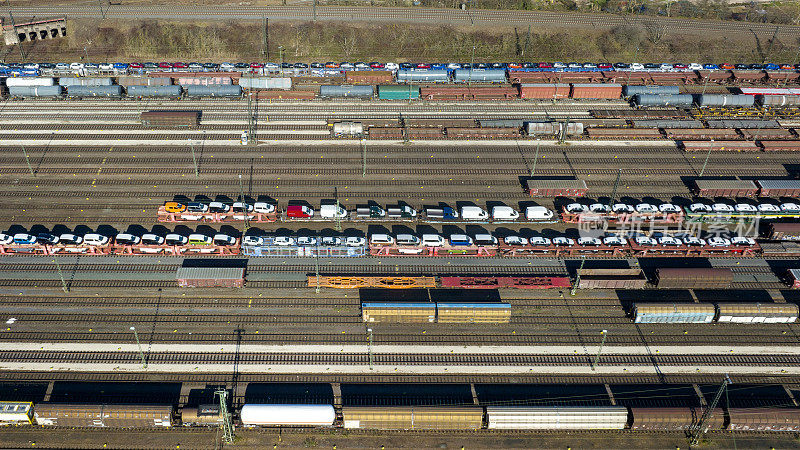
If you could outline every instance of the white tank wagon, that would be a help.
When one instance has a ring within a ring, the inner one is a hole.
[[[54,78],[50,77],[9,77],[5,79],[5,85],[9,87],[30,87],[53,86],[55,85]]]
[[[332,426],[336,418],[336,414],[333,405],[291,404],[245,404],[242,408],[240,414],[241,421],[244,426],[292,426],[299,427],[322,426]]]
[[[566,407],[556,406],[554,407],[487,407],[486,411],[488,422],[488,429],[517,429],[540,430],[601,430],[624,429],[628,422],[628,411],[626,407]]]

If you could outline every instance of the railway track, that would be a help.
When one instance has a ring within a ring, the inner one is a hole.
[[[283,365],[305,364],[322,365],[365,365],[370,364],[387,365],[508,366],[569,366],[590,364],[592,358],[588,355],[513,355],[491,354],[391,354],[373,353],[371,357],[366,354],[340,353],[177,353],[148,352],[146,357],[148,364],[260,364]],[[800,360],[792,355],[642,355],[601,355],[598,363],[602,365],[645,366],[657,365],[674,366],[745,366],[750,367],[769,366],[800,367]],[[138,352],[124,352],[10,351],[0,351],[0,362],[31,363],[132,364],[141,363]]]
[[[559,332],[540,326],[527,332],[506,328],[507,332],[502,333],[484,328],[476,330],[474,325],[447,324],[449,328],[457,327],[458,333],[448,330],[439,330],[432,324],[421,324],[412,332],[386,332],[374,334],[373,345],[506,345],[519,346],[542,345],[600,345],[600,336],[597,330],[600,324],[564,326]],[[624,346],[659,345],[704,346],[713,345],[795,345],[799,343],[797,335],[789,331],[797,327],[783,326],[770,327],[772,334],[762,334],[755,330],[743,329],[739,325],[736,333],[721,331],[715,327],[709,331],[706,323],[698,326],[678,325],[641,327],[642,334],[638,333],[633,325],[601,324],[610,331],[606,345]],[[321,333],[310,330],[262,330],[257,334],[251,329],[242,335],[241,344],[264,345],[294,345],[317,344],[340,345],[349,344],[366,345],[367,337],[362,327],[358,332]],[[56,330],[38,331],[15,331],[0,332],[0,342],[107,343],[131,342],[134,338],[119,332],[89,331],[64,332]],[[239,342],[233,322],[226,331],[209,332],[204,330],[188,332],[182,330],[165,332],[150,332],[140,331],[140,338],[148,342],[167,344],[235,344]],[[788,332],[781,335],[781,328]]]

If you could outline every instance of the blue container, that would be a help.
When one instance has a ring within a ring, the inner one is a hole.
[[[503,82],[507,81],[506,72],[504,69],[477,69],[474,68],[470,69],[456,69],[454,72],[454,82]]]
[[[140,86],[136,85],[134,86],[128,86],[127,89],[128,96],[133,97],[180,97],[182,92],[181,86],[174,85],[162,86]]]
[[[107,86],[90,86],[74,85],[67,87],[67,95],[70,97],[122,97],[122,87],[117,85]]]

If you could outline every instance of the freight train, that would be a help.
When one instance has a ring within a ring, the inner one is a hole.
[[[554,100],[566,98],[580,100],[629,98],[635,106],[720,107],[784,106],[800,104],[800,88],[720,88],[718,93],[691,94],[678,87],[712,79],[699,72],[536,72],[496,68],[474,69],[402,69],[395,71],[347,71],[341,76],[268,77],[254,76],[243,71],[207,72],[193,72],[150,71],[132,76],[78,76],[25,76],[4,78],[11,98],[38,97],[161,97],[165,98],[188,97],[238,97],[246,90],[258,99],[346,98],[392,100],[497,100],[520,99]],[[723,72],[713,72],[713,81],[722,84],[782,84],[799,82],[800,74],[796,69],[778,72],[754,71],[735,71],[727,78],[718,76]]]
[[[336,428],[350,430],[483,430],[619,430],[685,431],[698,427],[703,409],[690,407],[666,408],[647,408],[616,406],[368,406],[343,406],[339,413],[331,404],[244,404],[239,411],[235,423],[244,427]],[[180,426],[201,427],[219,426],[223,421],[218,403],[184,408],[180,411],[169,405],[69,404],[21,402],[1,402],[0,407],[0,425],[38,425],[43,427],[114,428],[159,428]],[[762,407],[758,408],[716,408],[703,426],[703,431],[721,430],[795,432],[800,431],[800,408]]]

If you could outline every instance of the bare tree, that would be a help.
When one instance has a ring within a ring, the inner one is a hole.
[[[663,40],[667,33],[668,27],[666,23],[661,22],[654,20],[648,20],[643,22],[643,27],[645,31],[646,35],[646,39],[652,44],[656,46]]]

